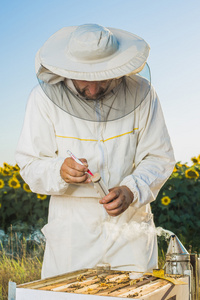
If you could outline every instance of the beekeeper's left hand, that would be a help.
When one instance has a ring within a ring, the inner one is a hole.
[[[109,194],[107,195],[99,201],[100,204],[104,204],[103,205],[107,212],[110,216],[117,216],[124,212],[129,206],[132,202],[134,197],[133,194],[129,188],[125,186],[119,186],[121,187],[116,187],[109,190]]]

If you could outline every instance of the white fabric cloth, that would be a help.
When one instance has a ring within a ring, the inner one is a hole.
[[[158,98],[153,88],[147,97],[137,109],[125,117],[118,120],[105,123],[92,122],[79,119],[68,114],[52,103],[43,92],[39,85],[33,89],[28,102],[24,124],[16,153],[16,160],[21,170],[21,175],[28,184],[33,192],[51,195],[49,210],[48,223],[42,230],[46,238],[46,245],[42,273],[43,278],[83,268],[94,267],[97,263],[104,262],[110,263],[112,268],[124,270],[147,271],[157,267],[157,244],[154,224],[150,208],[150,204],[156,197],[161,187],[170,175],[175,163],[171,144]],[[92,184],[73,185],[65,183],[60,176],[60,168],[66,156],[67,148],[79,158],[87,158],[90,170],[94,173],[99,172],[108,188],[126,184],[134,193],[134,201],[126,211],[117,217],[109,217],[99,202],[99,196]]]

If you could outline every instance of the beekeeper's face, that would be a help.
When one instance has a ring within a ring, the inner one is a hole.
[[[79,94],[84,97],[88,99],[95,100],[100,98],[106,91],[110,85],[112,80],[111,78],[111,80],[97,81],[90,81],[76,80],[72,80],[75,87]]]

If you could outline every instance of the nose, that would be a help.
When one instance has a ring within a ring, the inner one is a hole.
[[[98,94],[99,90],[100,86],[99,88],[99,83],[97,82],[92,82],[88,84],[88,90],[91,96],[96,96],[94,95]]]

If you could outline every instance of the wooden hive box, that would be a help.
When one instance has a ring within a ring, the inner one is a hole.
[[[179,278],[179,279],[186,284],[174,284],[164,279],[158,278],[150,274],[141,274],[132,272],[135,279],[129,279],[129,272],[121,271],[114,271],[112,270],[108,273],[101,273],[97,275],[97,271],[94,269],[85,269],[45,279],[27,283],[16,286],[16,284],[12,282],[9,283],[9,300],[30,300],[35,299],[40,300],[57,300],[55,299],[64,300],[66,299],[71,300],[115,300],[127,298],[145,300],[180,300],[189,299],[189,291],[188,278],[187,276]]]

